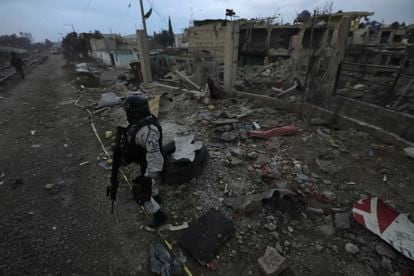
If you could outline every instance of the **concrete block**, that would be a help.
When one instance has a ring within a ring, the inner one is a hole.
[[[258,262],[260,270],[263,275],[273,275],[273,276],[281,274],[284,270],[286,270],[288,266],[287,263],[286,258],[279,254],[279,253],[275,248],[267,246],[266,250],[264,255],[258,259]]]

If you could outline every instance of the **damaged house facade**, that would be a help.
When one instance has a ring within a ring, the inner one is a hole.
[[[91,49],[90,56],[96,59],[109,66],[120,68],[127,68],[131,61],[138,60],[138,55],[136,49],[136,42],[135,44],[126,38],[114,35],[110,35],[112,36],[107,36],[101,39],[91,39]]]
[[[205,61],[212,59],[216,62],[215,76],[210,76],[226,88],[226,55],[226,49],[233,48],[237,53],[235,65],[231,65],[233,74],[231,90],[227,89],[228,93],[242,91],[269,96],[295,104],[304,102],[316,110],[321,108],[335,114],[360,120],[388,130],[410,140],[414,140],[414,133],[408,129],[413,120],[414,109],[412,79],[413,64],[412,59],[412,26],[392,28],[387,26],[373,30],[372,26],[360,23],[374,12],[339,12],[337,13],[317,15],[306,20],[284,25],[272,24],[265,20],[240,20],[232,22],[224,20],[211,20],[195,21],[193,27],[189,28],[188,52]],[[228,26],[238,25],[234,31],[229,31]],[[196,75],[193,79],[205,79]],[[288,93],[276,93],[288,89]],[[204,65],[198,63],[195,67]]]

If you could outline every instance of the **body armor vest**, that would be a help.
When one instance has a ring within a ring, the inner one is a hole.
[[[158,141],[161,154],[162,152],[162,130],[160,124],[155,116],[152,115],[136,123],[128,125],[126,130],[126,134],[123,138],[122,144],[123,146],[123,157],[127,163],[135,162],[139,164],[141,168],[142,175],[144,175],[146,171],[147,165],[146,157],[147,149],[135,143],[135,139],[138,132],[140,130],[144,127],[150,127],[150,125],[154,125],[157,129],[160,135]]]

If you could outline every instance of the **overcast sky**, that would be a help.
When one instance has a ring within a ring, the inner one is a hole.
[[[59,33],[65,34],[71,31],[72,27],[64,24],[73,24],[76,32],[85,32],[99,30],[104,33],[110,33],[133,34],[136,27],[141,29],[138,0],[0,0],[0,34],[9,34],[23,32],[30,32],[36,41],[42,41],[46,38],[56,40],[60,37]],[[311,11],[327,1],[324,0],[193,0],[143,0],[146,11],[152,6],[153,12],[147,23],[148,32],[158,31],[162,29],[167,29],[168,16],[171,16],[174,32],[178,33],[188,26],[191,16],[195,19],[218,18],[224,18],[225,8],[232,8],[240,17],[247,18],[270,16],[279,13],[285,22],[291,22],[294,18],[296,13],[306,9]],[[370,18],[380,21],[384,20],[387,24],[396,21],[414,23],[414,0],[334,0],[334,11],[340,10],[347,11],[374,11],[375,15]]]

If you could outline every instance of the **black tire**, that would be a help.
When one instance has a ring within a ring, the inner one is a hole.
[[[208,163],[209,155],[207,147],[204,144],[201,149],[196,151],[196,155],[193,162],[187,161],[177,161],[171,158],[171,154],[175,151],[174,141],[163,146],[164,153],[166,156],[166,164],[163,173],[163,179],[165,184],[181,184],[187,182],[196,177],[200,175],[207,164]]]

